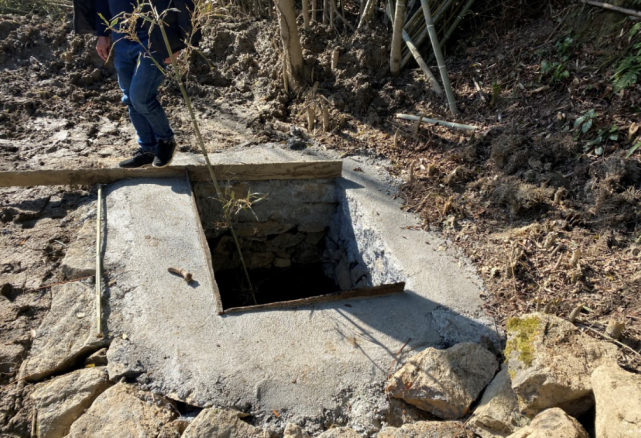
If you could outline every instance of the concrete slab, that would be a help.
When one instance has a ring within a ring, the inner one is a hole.
[[[108,330],[115,338],[109,351],[110,377],[134,376],[149,389],[197,406],[229,406],[251,411],[264,421],[324,424],[348,422],[361,425],[387,407],[383,386],[395,356],[403,344],[411,338],[401,358],[431,346],[446,347],[457,342],[496,338],[489,321],[483,316],[479,294],[483,285],[471,266],[438,235],[414,229],[419,220],[400,209],[400,200],[393,200],[394,183],[376,161],[350,159],[345,162],[344,178],[339,182],[350,215],[358,216],[359,228],[352,231],[376,242],[367,246],[371,257],[385,259],[394,273],[407,282],[405,295],[311,305],[307,307],[216,316],[212,287],[197,232],[197,219],[192,212],[188,184],[183,180],[127,181],[111,185],[107,191],[107,227],[105,265],[111,285],[109,289]],[[331,158],[322,151],[309,150],[303,155],[275,146],[211,155],[217,162],[252,162]],[[192,287],[165,271],[170,265],[192,271],[198,283]],[[368,410],[348,410],[356,399],[372,407]],[[198,156],[178,157],[177,163],[186,160],[200,161]],[[276,420],[271,410],[280,413]]]

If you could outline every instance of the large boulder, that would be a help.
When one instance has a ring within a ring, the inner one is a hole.
[[[508,371],[507,365],[503,365],[500,371],[492,381],[485,391],[473,415],[468,421],[468,427],[483,438],[492,438],[505,437],[511,434],[518,429],[525,426],[529,423],[529,419],[521,415],[519,411],[518,399],[511,385],[512,383]]]
[[[535,313],[510,319],[507,324],[507,332],[508,338],[505,353],[508,363],[508,371],[512,380],[512,387],[517,395],[521,411],[530,418],[548,408],[559,407],[572,415],[577,415],[586,411],[594,405],[590,377],[593,371],[602,364],[612,362],[616,354],[616,346],[606,342],[598,341],[583,334],[572,324],[553,315]]]
[[[95,327],[95,292],[93,286],[83,282],[74,282],[53,287],[51,308],[41,324],[33,341],[29,357],[23,362],[19,375],[20,380],[36,381],[68,369],[79,359],[107,345],[108,340],[98,337]]]
[[[592,374],[591,380],[596,403],[596,438],[624,438],[641,437],[641,375],[634,374],[623,370],[616,364],[599,366]]]
[[[388,393],[393,397],[402,399],[409,403],[444,419],[457,419],[466,415],[471,405],[494,376],[498,368],[498,362],[492,353],[475,343],[460,343],[446,350],[440,350],[429,348],[411,358],[403,367],[394,374],[387,386]]]
[[[67,436],[71,426],[91,405],[96,398],[111,386],[105,367],[99,368],[90,368],[78,370],[53,379],[43,384],[39,384],[31,395],[37,411],[36,422],[39,438],[61,438]]]
[[[362,438],[359,434],[352,429],[347,427],[337,427],[328,430],[320,434],[315,438]]]
[[[465,425],[459,422],[449,421],[437,422],[439,421],[422,421],[411,424],[407,424],[398,428],[392,427],[387,427],[381,430],[376,436],[376,438],[474,438],[474,434],[465,428]]]
[[[159,396],[146,392],[136,390],[131,386],[123,383],[119,383],[102,393],[93,403],[87,412],[74,422],[67,438],[109,438],[118,437],[157,438],[164,425],[175,419],[177,415],[175,409],[170,402]]]
[[[542,412],[533,419],[529,426],[524,427],[513,434],[508,436],[510,438],[588,438],[590,437],[578,421],[559,408],[552,408]]]
[[[253,426],[241,420],[236,411],[214,408],[209,408],[201,411],[197,417],[192,421],[183,434],[182,438],[226,438],[231,437],[254,438],[267,438],[268,434],[261,429]]]

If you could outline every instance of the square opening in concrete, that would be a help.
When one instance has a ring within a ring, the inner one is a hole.
[[[232,195],[237,199],[246,198],[249,193],[264,196],[264,200],[254,203],[251,209],[241,210],[235,217],[234,226],[253,287],[255,302],[248,286],[237,249],[229,229],[219,222],[224,212],[211,184],[194,182],[194,192],[211,257],[215,281],[218,287],[219,313],[259,308],[298,305],[348,298],[373,296],[402,291],[403,284],[393,280],[400,277],[393,272],[375,238],[360,224],[354,221],[347,198],[334,179],[315,180],[276,180],[228,183],[224,189],[228,196]]]

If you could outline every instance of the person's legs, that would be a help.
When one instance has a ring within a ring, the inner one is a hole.
[[[130,118],[138,136],[138,142],[141,150],[145,152],[155,154],[156,150],[157,142],[153,129],[146,117],[137,111],[133,103],[132,94],[132,89],[135,84],[134,78],[136,77],[138,62],[138,58],[140,51],[137,43],[122,39],[114,45],[114,62],[118,77],[118,82],[123,94],[122,101],[128,108]]]

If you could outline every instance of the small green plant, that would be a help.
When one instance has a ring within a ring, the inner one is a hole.
[[[570,74],[567,68],[567,64],[574,40],[568,36],[563,39],[558,41],[555,45],[555,51],[552,60],[543,60],[541,64],[541,79],[547,78],[551,84],[562,82],[570,76]]]
[[[628,151],[626,154],[626,158],[628,158],[637,150],[641,147],[641,140],[640,140],[636,142],[634,146],[630,149]]]
[[[501,89],[500,85],[497,81],[493,81],[492,86],[492,94],[490,103],[490,107],[494,107],[500,95]]]
[[[641,73],[641,42],[632,45],[631,53],[623,59],[621,61],[616,67],[612,80],[613,80],[613,88],[615,92],[622,90],[636,84]],[[632,28],[629,35],[630,41],[638,34],[641,29],[641,23],[637,23]]]
[[[576,119],[574,126],[574,130],[580,129],[580,130],[576,136],[577,140],[580,133],[586,134],[589,131],[598,115],[594,109],[590,109],[580,117]]]

